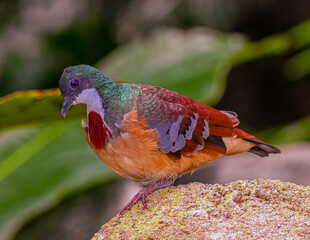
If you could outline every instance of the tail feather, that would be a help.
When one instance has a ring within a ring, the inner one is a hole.
[[[254,146],[249,150],[248,151],[262,157],[265,157],[272,153],[273,154],[279,153],[281,152],[278,148],[259,139],[254,136],[247,133],[241,130],[242,129],[235,128],[234,130],[237,136],[247,141],[255,144],[255,146]]]
[[[256,144],[257,145],[253,147],[248,151],[262,157],[266,157],[267,156],[271,153],[276,154],[282,152],[278,148],[267,143],[257,138],[253,137],[249,138],[242,138],[245,140]]]
[[[247,151],[257,155],[261,157],[268,157],[269,155],[269,153],[265,151],[264,151],[261,149],[255,146],[253,147],[249,150]]]

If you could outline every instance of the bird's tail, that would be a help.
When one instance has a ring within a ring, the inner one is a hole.
[[[254,136],[247,133],[238,128],[234,128],[234,131],[237,136],[238,137],[243,139],[247,141],[255,144],[255,146],[254,146],[249,150],[248,151],[257,155],[261,157],[264,157],[269,156],[270,153],[276,154],[282,152],[278,148],[259,139]]]

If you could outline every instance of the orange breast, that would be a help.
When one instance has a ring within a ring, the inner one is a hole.
[[[159,141],[157,131],[149,129],[146,120],[143,118],[139,118],[136,112],[131,112],[126,114],[121,129],[122,133],[115,139],[110,141],[104,148],[98,149],[90,142],[85,128],[87,127],[86,123],[82,121],[82,125],[86,139],[89,144],[99,157],[108,167],[121,176],[132,180],[146,184],[151,183],[158,182],[169,179],[173,179],[189,171],[191,171],[217,159],[221,154],[205,150],[201,150],[198,154],[190,156],[182,156],[180,160],[172,158],[159,150],[158,143]]]

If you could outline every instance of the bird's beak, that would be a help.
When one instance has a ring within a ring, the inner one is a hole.
[[[64,101],[61,111],[62,118],[65,118],[69,109],[73,103],[72,99],[69,97],[68,97],[64,99]]]

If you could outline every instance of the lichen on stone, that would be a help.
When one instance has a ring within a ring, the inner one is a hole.
[[[241,180],[224,185],[218,184],[213,185],[198,183],[194,183],[161,189],[156,191],[147,197],[147,201],[149,209],[145,209],[140,202],[122,216],[116,216],[102,227],[92,240],[111,239],[310,239],[310,187],[303,186],[277,180],[258,179],[253,181]]]

